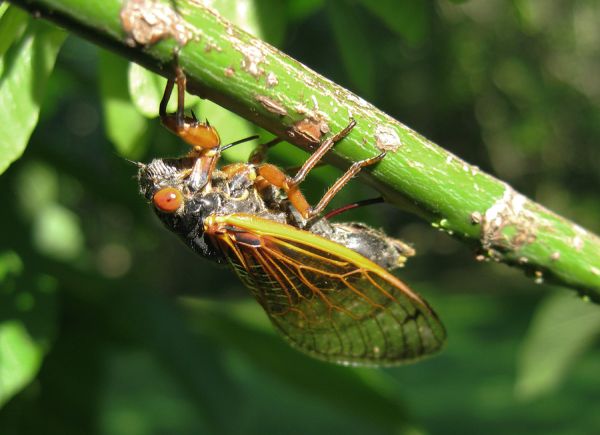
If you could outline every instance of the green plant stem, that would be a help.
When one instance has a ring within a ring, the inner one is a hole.
[[[539,282],[550,281],[573,288],[596,302],[600,302],[600,238],[521,195],[505,183],[466,163],[343,88],[333,83],[272,47],[233,26],[213,11],[192,0],[164,0],[161,10],[153,0],[10,0],[15,4],[25,8],[37,16],[50,19],[72,31],[91,39],[164,76],[172,76],[175,48],[181,45],[179,61],[189,79],[188,88],[191,92],[212,100],[292,143],[309,150],[327,133],[340,131],[352,116],[358,124],[349,137],[337,145],[327,160],[345,169],[350,162],[375,155],[384,147],[392,148],[385,159],[373,169],[364,171],[363,179],[376,187],[389,202],[414,211],[440,229],[469,243],[479,251],[478,259],[498,261],[524,268]],[[143,33],[133,37],[124,31],[120,13],[125,4],[135,5],[159,19],[153,30],[161,29],[163,16],[173,17],[174,9],[185,21],[184,32],[174,31],[180,42],[168,34],[157,43],[142,45]]]

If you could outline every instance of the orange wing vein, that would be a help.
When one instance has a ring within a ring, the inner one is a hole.
[[[357,258],[357,254],[348,248],[310,233],[286,226],[284,235],[281,224],[252,216],[231,215],[218,217],[219,223],[213,220],[207,225],[206,233],[223,253],[240,279],[251,291],[279,332],[296,348],[318,358],[345,364],[389,365],[408,362],[438,351],[445,341],[445,330],[437,316],[425,301],[389,272],[364,257]],[[269,231],[274,225],[279,231]]]

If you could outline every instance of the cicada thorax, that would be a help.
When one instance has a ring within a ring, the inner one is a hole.
[[[167,228],[178,235],[186,244],[198,253],[212,260],[223,262],[223,255],[209,243],[204,233],[204,222],[211,215],[251,214],[261,218],[287,224],[287,211],[289,206],[284,197],[276,188],[259,190],[255,187],[256,171],[254,165],[244,164],[228,165],[221,169],[213,169],[210,174],[210,184],[198,189],[190,177],[198,159],[188,156],[180,158],[156,159],[146,165],[140,164],[138,176],[141,193],[153,204],[156,214]]]

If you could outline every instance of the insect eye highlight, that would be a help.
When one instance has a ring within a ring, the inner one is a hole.
[[[183,202],[183,196],[181,192],[177,189],[172,187],[167,187],[157,191],[154,195],[152,200],[155,207],[161,211],[168,213],[173,213],[177,211],[181,206]]]

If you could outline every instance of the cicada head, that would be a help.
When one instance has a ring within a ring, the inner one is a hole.
[[[156,214],[167,228],[179,236],[190,247],[203,256],[218,261],[220,257],[205,239],[203,223],[205,218],[220,207],[221,197],[215,193],[207,193],[194,188],[189,181],[189,174],[194,164],[194,158],[185,157],[176,159],[156,159],[148,164],[139,164],[138,181],[141,194],[151,203]]]

